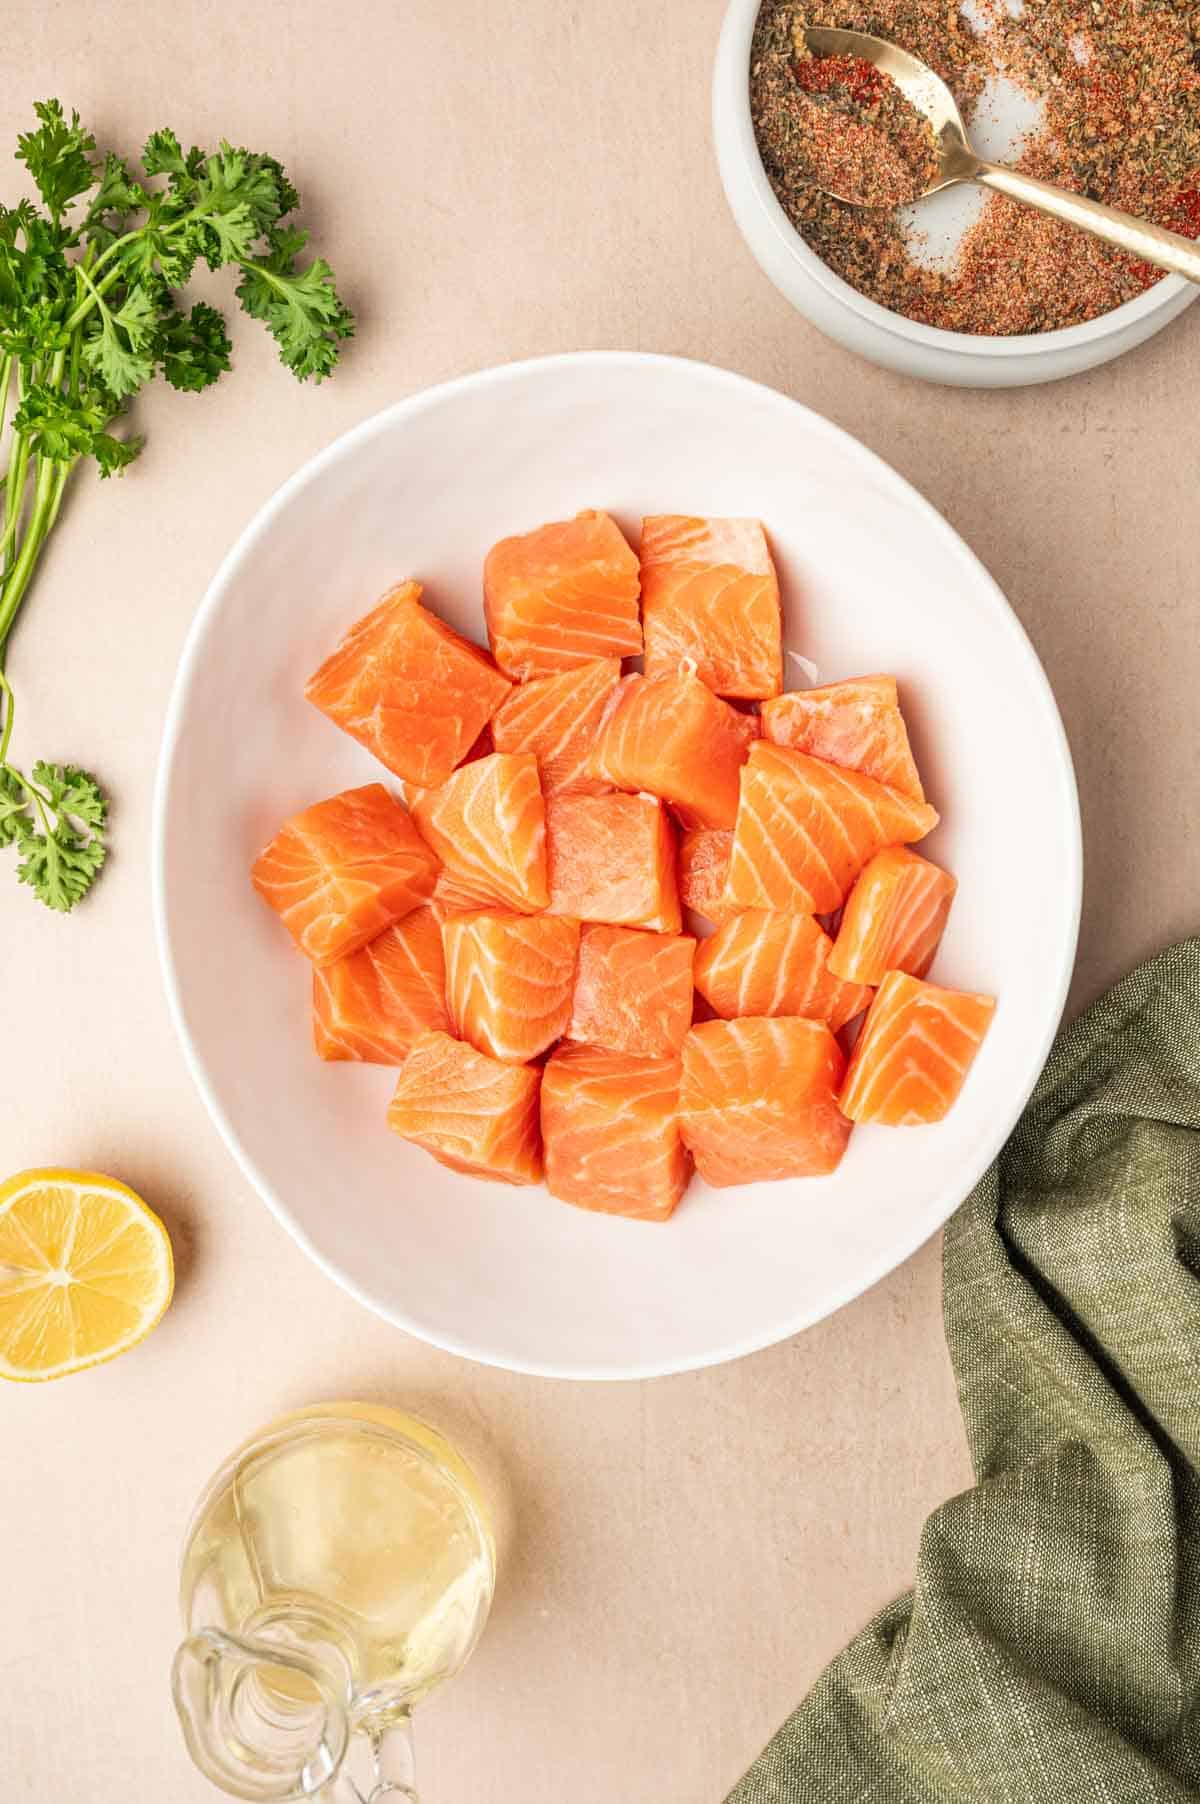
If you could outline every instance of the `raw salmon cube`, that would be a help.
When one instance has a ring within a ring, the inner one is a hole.
[[[942,1121],[956,1099],[995,1012],[995,1000],[988,996],[944,989],[899,972],[889,972],[880,985],[854,1049],[841,1098],[842,1111],[851,1121],[892,1126],[921,1125]]]
[[[376,756],[392,772],[411,783],[432,786],[444,782],[468,751],[512,687],[485,652],[468,642],[421,605],[422,585],[410,581],[390,591],[373,611],[355,625],[306,686],[306,698]]]
[[[661,802],[650,796],[609,795],[594,797],[572,795],[551,798],[545,807],[550,913],[583,920],[647,927],[663,933],[678,933],[683,925],[677,887],[675,835]]]
[[[898,699],[897,684],[893,676],[877,675],[804,691],[789,692],[767,703],[762,710],[762,733],[765,738],[875,779],[918,803],[925,799]]]
[[[535,757],[531,754],[493,753],[460,768],[438,788],[425,791],[413,802],[413,817],[421,834],[456,882],[457,892],[480,906],[497,906],[527,913],[537,912],[548,904],[545,813]]]
[[[608,657],[621,657],[641,653],[638,559],[609,515],[590,509],[565,522],[549,524],[526,534],[501,540],[487,555],[484,572],[485,611],[491,648],[501,670],[522,681]]]
[[[278,914],[299,948],[318,966],[326,966],[360,949],[431,896],[439,867],[407,813],[380,783],[345,791],[312,806],[288,820],[252,866],[252,880],[257,891]]]
[[[731,911],[723,899],[733,842],[733,831],[698,829],[685,831],[679,839],[679,886],[683,904],[716,925],[730,917]]]
[[[493,742],[489,723],[480,733],[456,768],[461,769],[468,764],[476,762],[497,750]],[[398,779],[397,786],[400,798],[410,813],[414,812],[417,804],[429,793],[431,786]]]
[[[485,1053],[506,1063],[523,1063],[536,1058],[565,1032],[571,1010],[580,938],[579,922],[555,917],[474,912],[446,919],[442,929],[446,977],[446,995],[455,1034]]]
[[[600,733],[592,763],[593,773],[620,789],[653,794],[670,803],[685,828],[732,829],[738,809],[739,773],[751,744],[758,738],[758,719],[741,713],[719,699],[695,677],[686,673],[654,677],[632,675],[623,679]]]
[[[846,904],[829,967],[832,972],[853,982],[879,985],[890,969],[923,978],[931,968],[958,885],[952,876],[908,849],[894,846],[876,855],[860,874]]]
[[[778,581],[764,530],[758,520],[654,516],[643,521],[641,564],[646,670],[651,676],[690,669],[718,695],[747,699],[774,697],[782,687],[781,611]]]
[[[484,888],[456,875],[443,867],[439,873],[430,901],[432,907],[439,922],[444,923],[446,919],[465,912],[475,912],[492,905],[494,899]]]
[[[513,1184],[536,1184],[543,1176],[538,1112],[541,1072],[534,1067],[505,1064],[441,1032],[429,1031],[414,1041],[388,1110],[388,1125],[397,1135],[422,1147],[440,1163],[456,1171]]]
[[[415,1038],[430,1028],[448,1032],[450,1024],[445,1001],[445,977],[440,927],[434,909],[423,905],[353,954],[314,972],[314,1040],[319,1057],[330,1061],[351,1060],[397,1066],[403,1063]]]
[[[543,794],[602,793],[610,786],[589,774],[589,766],[600,724],[620,678],[620,659],[602,658],[583,665],[532,680],[515,687],[494,718],[491,726],[496,750],[504,752],[531,752],[537,757]]]
[[[844,1055],[824,1023],[794,1018],[712,1020],[693,1027],[684,1043],[680,1109],[680,1128],[700,1175],[713,1187],[827,1174],[839,1165],[851,1128],[837,1107],[837,1095],[845,1067]]]
[[[688,1182],[689,1163],[681,1141],[677,1118],[680,1066],[679,1058],[641,1058],[570,1043],[559,1048],[547,1062],[543,1076],[541,1113],[547,1187],[555,1197],[583,1208],[647,1221],[666,1221],[680,1200]]]
[[[589,923],[582,928],[577,976],[567,1033],[570,1039],[612,1051],[647,1057],[677,1055],[692,1021],[694,940],[691,936],[647,933],[643,930]]]
[[[828,968],[833,942],[810,915],[749,911],[731,917],[699,946],[695,963],[695,985],[720,1017],[764,1016],[793,1016],[824,1021],[835,1032],[870,1005],[872,991],[864,986],[843,981]]]
[[[837,909],[866,862],[884,847],[919,840],[938,823],[937,811],[858,773],[762,740],[754,744],[741,775],[741,791],[725,898],[730,907],[824,914]]]

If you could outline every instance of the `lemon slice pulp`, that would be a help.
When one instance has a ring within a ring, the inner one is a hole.
[[[99,1174],[61,1169],[25,1171],[0,1185],[0,1378],[21,1381],[48,1380],[91,1367],[136,1345],[151,1331],[166,1309],[174,1287],[171,1245],[163,1224],[135,1193],[114,1179]]]

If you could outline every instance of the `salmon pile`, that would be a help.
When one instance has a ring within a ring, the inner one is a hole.
[[[639,554],[607,513],[594,509],[499,542],[485,558],[482,589],[490,655],[426,608],[420,583],[402,582],[351,628],[306,685],[307,700],[373,754],[400,790],[374,782],[315,803],[285,823],[253,865],[252,881],[312,966],[314,1047],[321,1058],[399,1067],[387,1126],[452,1170],[511,1184],[538,1184],[577,1207],[650,1222],[670,1218],[695,1172],[714,1188],[832,1173],[856,1125],[921,1126],[941,1121],[957,1098],[995,1012],[993,999],[927,981],[957,891],[954,877],[912,849],[938,824],[912,753],[894,677],[879,674],[784,694],[781,592],[766,532],[759,521],[662,515],[644,519]]]

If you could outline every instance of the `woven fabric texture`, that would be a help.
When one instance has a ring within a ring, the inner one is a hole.
[[[1061,1036],[1007,1148],[949,1225],[944,1240],[944,1322],[977,1483],[935,1512],[924,1527],[914,1591],[878,1616],[831,1666],[730,1796],[733,1804],[1175,1804],[1200,1796],[1200,974],[1200,941],[1185,941],[1138,968]]]

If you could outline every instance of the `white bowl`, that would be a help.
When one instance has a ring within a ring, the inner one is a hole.
[[[784,1338],[847,1301],[905,1258],[942,1224],[1002,1145],[1040,1069],[1062,1010],[1076,943],[1080,890],[1079,818],[1070,757],[1054,701],[1034,652],[996,586],[947,524],[891,470],[846,435],[793,401],[721,370],[673,359],[619,353],[565,356],[483,372],[401,402],[351,432],[302,469],[259,514],[221,566],[200,609],[183,656],[166,727],[155,812],[156,919],[167,989],[194,1077],[231,1151],[275,1213],[328,1273],[381,1315],[435,1344],[493,1364],[554,1376],[617,1378],[671,1372],[726,1359]],[[787,645],[815,661],[824,680],[882,669],[899,675],[922,772],[945,821],[927,847],[959,876],[961,889],[935,977],[999,996],[999,1012],[959,1102],[944,1125],[916,1130],[861,1129],[833,1177],[712,1192],[695,1183],[671,1224],[650,1226],[584,1213],[547,1196],[452,1175],[384,1127],[394,1072],[318,1062],[310,1043],[310,972],[248,882],[251,859],[287,816],[311,801],[386,773],[302,699],[303,681],[342,633],[389,584],[412,573],[455,627],[482,639],[481,560],[493,540],[589,505],[607,506],[634,535],[643,510],[761,515],[772,534],[788,604]]]
[[[864,296],[832,271],[793,228],[770,186],[757,146],[750,113],[749,70],[751,42],[761,0],[730,0],[718,45],[713,82],[713,132],[720,173],[730,208],[752,254],[781,293],[819,329],[846,347],[890,369],[942,383],[986,387],[1026,385],[1066,377],[1097,366],[1142,343],[1176,317],[1200,291],[1181,276],[1170,275],[1138,297],[1083,325],[1042,333],[989,338],[917,324]]]

